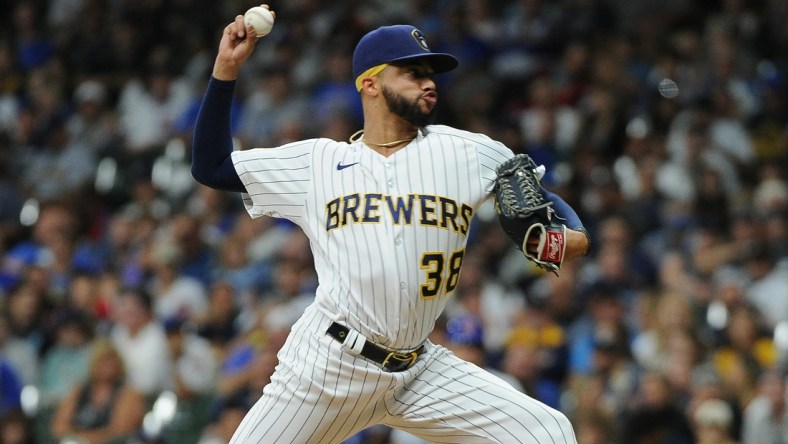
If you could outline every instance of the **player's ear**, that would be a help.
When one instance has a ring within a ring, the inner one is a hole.
[[[373,97],[378,95],[379,91],[379,86],[378,82],[377,77],[365,77],[361,82],[361,91],[362,93]]]

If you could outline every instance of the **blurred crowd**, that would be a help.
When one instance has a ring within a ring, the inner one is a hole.
[[[462,61],[457,70],[437,78],[441,104],[437,122],[484,133],[548,167],[543,183],[574,206],[592,235],[590,256],[564,265],[559,278],[530,266],[499,228],[491,208],[482,208],[471,232],[460,284],[431,338],[571,417],[580,444],[788,443],[788,51],[788,0],[435,0],[365,1],[271,0],[278,19],[271,34],[261,40],[238,81],[232,121],[237,148],[268,147],[319,135],[345,141],[361,124],[360,103],[350,74],[352,49],[362,34],[382,24],[409,23],[423,30],[433,51],[450,52]],[[123,0],[0,0],[0,257],[0,441],[4,443],[99,442],[225,443],[267,382],[288,329],[313,298],[316,282],[308,239],[288,221],[247,217],[239,197],[198,186],[189,175],[191,132],[224,25],[253,5],[250,1]],[[422,441],[380,426],[352,438],[349,443],[412,444]]]

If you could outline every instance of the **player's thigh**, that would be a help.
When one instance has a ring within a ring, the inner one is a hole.
[[[424,371],[410,383],[395,394],[394,399],[387,404],[392,415],[389,425],[406,431],[429,441],[439,443],[507,443],[560,444],[576,442],[570,422],[562,413],[520,392],[501,379],[478,367],[459,359],[439,346]]]
[[[299,326],[291,334],[279,355],[280,362],[262,396],[247,414],[233,437],[232,443],[285,443],[289,444],[338,443],[362,430],[382,418],[383,408],[374,409],[389,386],[390,382],[364,377],[365,364],[338,348],[335,341],[324,334],[319,334]]]

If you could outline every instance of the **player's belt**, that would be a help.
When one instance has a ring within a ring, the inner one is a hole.
[[[390,372],[398,372],[403,371],[411,367],[416,361],[419,355],[423,352],[424,346],[420,346],[417,350],[405,353],[387,350],[369,341],[366,341],[360,353],[360,355],[380,365],[386,370]],[[347,337],[350,330],[349,328],[340,324],[333,322],[325,332],[342,344]]]

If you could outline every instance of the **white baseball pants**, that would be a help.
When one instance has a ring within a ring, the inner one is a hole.
[[[428,342],[425,351],[410,369],[396,373],[392,373],[342,347],[340,343],[324,333],[332,321],[312,305],[294,326],[279,355],[279,364],[263,395],[248,413],[233,436],[231,444],[250,443],[267,444],[280,443],[295,444],[340,443],[372,425],[382,424],[401,429],[433,443],[574,444],[576,440],[569,420],[561,413],[518,391],[502,380],[470,363],[460,360],[445,348]]]

